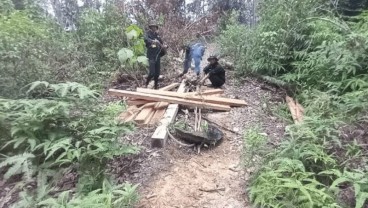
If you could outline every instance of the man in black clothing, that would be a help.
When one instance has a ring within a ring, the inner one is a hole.
[[[156,24],[150,24],[149,26],[149,30],[145,36],[144,39],[147,49],[147,57],[149,61],[149,73],[146,82],[146,88],[153,77],[154,81],[154,88],[158,90],[158,79],[160,75],[160,61],[162,56],[166,55],[166,50],[167,46],[165,45],[164,44],[161,38],[158,33],[158,25]]]
[[[225,71],[223,67],[218,63],[218,58],[215,56],[211,56],[207,59],[210,63],[210,64],[204,68],[204,72],[208,77],[208,78],[211,82],[213,87],[218,88],[220,88],[225,82]]]

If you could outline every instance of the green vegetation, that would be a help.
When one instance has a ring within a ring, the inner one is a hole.
[[[121,140],[121,136],[135,129],[131,124],[120,123],[114,119],[117,113],[125,109],[122,103],[103,103],[101,97],[101,89],[122,74],[134,79],[144,71],[147,63],[141,25],[155,14],[163,25],[162,33],[171,50],[178,53],[180,43],[199,31],[211,33],[214,22],[220,22],[221,33],[218,39],[223,53],[232,58],[238,74],[245,76],[252,74],[281,86],[288,86],[288,93],[302,103],[306,111],[302,124],[291,124],[287,127],[285,137],[276,149],[267,146],[268,139],[257,126],[247,130],[244,135],[245,149],[244,162],[253,168],[248,192],[252,203],[258,207],[349,207],[362,208],[368,205],[367,127],[368,87],[368,4],[365,0],[345,0],[337,1],[315,0],[300,1],[294,0],[263,0],[259,2],[257,12],[258,24],[249,26],[242,24],[255,18],[247,16],[248,1],[194,1],[187,6],[180,0],[167,2],[155,1],[145,1],[139,6],[121,1],[104,1],[103,9],[92,1],[83,0],[84,6],[78,6],[78,1],[52,1],[56,16],[52,17],[43,9],[41,0],[1,0],[0,5],[0,108],[1,175],[6,182],[17,182],[8,195],[20,192],[14,207],[132,207],[137,200],[136,185],[125,183],[117,185],[107,167],[110,160],[117,156],[136,154],[140,149]],[[267,106],[266,102],[261,106],[291,123],[287,105]],[[69,174],[76,176],[72,187],[64,188],[59,182]],[[197,20],[188,17],[187,12],[195,13]],[[186,128],[186,123],[177,123],[175,127]],[[232,11],[238,11],[240,15],[227,15]],[[137,20],[137,25],[133,24],[132,19]],[[202,128],[208,128],[207,123]]]
[[[131,124],[122,124],[114,119],[118,113],[124,110],[125,106],[120,103],[101,103],[100,90],[120,71],[140,72],[147,62],[143,56],[145,52],[141,29],[129,21],[125,13],[120,12],[116,5],[107,3],[103,13],[92,9],[84,9],[77,21],[78,30],[66,31],[52,19],[44,15],[37,2],[27,1],[1,1],[0,8],[0,127],[1,157],[0,166],[4,180],[12,183],[17,182],[10,194],[20,192],[15,207],[132,207],[137,200],[136,185],[125,183],[118,185],[114,182],[114,177],[108,173],[107,169],[110,160],[115,157],[139,153],[139,148],[126,143],[119,138],[123,135],[135,129]],[[69,190],[63,188],[60,182],[66,173],[76,175],[76,180],[70,182],[76,186]],[[122,55],[121,50],[127,50],[128,54]],[[18,5],[12,2],[23,2]]]
[[[32,10],[12,10],[0,14],[0,35],[3,39],[0,43],[0,96],[11,98],[17,98],[21,95],[18,89],[32,82],[40,80],[46,80],[51,83],[71,81],[86,84],[99,83],[105,85],[117,72],[137,70],[141,72],[146,61],[142,56],[145,52],[141,29],[130,22],[125,15],[112,4],[108,4],[103,13],[92,10],[85,10],[78,20],[78,30],[67,32],[53,21],[47,18],[41,13],[36,13]],[[123,56],[119,50],[128,50],[128,54]],[[129,64],[125,63],[129,58]]]
[[[115,187],[106,179],[110,177],[105,174],[108,160],[121,155],[133,154],[139,151],[136,147],[124,144],[116,145],[121,134],[131,131],[133,127],[127,124],[121,124],[111,118],[122,110],[125,106],[115,104],[109,105],[99,104],[97,92],[77,83],[50,84],[46,82],[35,82],[24,88],[27,98],[14,100],[8,99],[0,99],[0,124],[2,151],[6,156],[5,160],[0,163],[0,167],[9,167],[3,178],[7,180],[16,175],[22,175],[23,179],[17,186],[25,191],[20,193],[21,199],[19,207],[36,207],[49,203],[57,203],[61,206],[66,203],[77,204],[95,197],[94,202],[98,205],[110,207],[114,204],[119,205],[127,201],[127,205],[132,203],[135,186],[126,185]],[[71,169],[75,170],[79,176],[77,187],[78,195],[70,199],[66,193],[61,196],[55,201],[50,193],[60,177],[57,173],[64,172]],[[37,174],[37,190],[30,193],[26,191],[27,184],[32,183]],[[110,200],[111,205],[105,203]]]
[[[368,16],[363,3],[358,5],[360,11],[352,16],[345,16],[347,0],[338,5],[332,5],[327,1],[318,0],[304,1],[287,0],[283,1],[266,0],[259,3],[259,12],[260,20],[257,26],[250,28],[238,23],[234,18],[222,33],[219,42],[226,53],[235,58],[237,72],[244,75],[255,74],[272,77],[295,87],[295,96],[307,110],[303,123],[289,125],[283,143],[274,151],[263,156],[264,162],[257,165],[257,172],[252,175],[251,183],[248,190],[251,201],[259,207],[365,207],[368,203],[367,186],[368,188],[367,143],[366,137],[368,97],[368,32],[367,28]],[[265,141],[253,130],[245,134],[245,150],[250,154],[263,146],[257,144]],[[341,198],[349,194],[351,198]],[[245,158],[254,158],[253,154]]]

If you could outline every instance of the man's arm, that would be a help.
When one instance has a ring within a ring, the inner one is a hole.
[[[213,74],[219,74],[223,72],[224,72],[224,70],[222,66],[219,65],[217,66],[212,70],[211,71],[210,73]]]
[[[208,74],[210,71],[210,66],[206,66],[203,70],[205,74]]]
[[[164,43],[161,37],[159,36],[158,35],[157,39],[160,43],[162,46]]]
[[[146,44],[149,43],[147,44],[152,44],[154,40],[150,38],[148,33],[147,32],[144,36],[144,40]]]
[[[205,46],[201,46],[201,54],[202,58],[205,52]]]

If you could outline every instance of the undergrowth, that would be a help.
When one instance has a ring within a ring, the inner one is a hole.
[[[30,84],[21,90],[26,94],[26,98],[17,100],[5,99],[0,99],[0,128],[1,134],[0,139],[2,146],[1,150],[3,157],[0,167],[4,172],[4,180],[10,180],[21,175],[22,179],[16,187],[21,190],[19,197],[21,201],[14,207],[98,207],[127,207],[132,205],[136,198],[135,192],[136,186],[125,184],[117,186],[112,184],[113,179],[106,172],[107,164],[109,160],[116,156],[138,153],[138,148],[118,141],[122,134],[132,131],[134,127],[129,124],[123,124],[112,118],[125,107],[120,103],[104,104],[98,102],[99,94],[95,91],[83,85],[73,82],[54,84],[39,81]],[[57,174],[67,170],[73,170],[78,176],[78,181],[76,185],[76,194],[69,193],[69,191],[56,194],[63,190],[56,189],[58,180],[62,178],[63,174]],[[35,187],[29,190],[29,186]]]
[[[255,74],[272,78],[270,82],[275,80],[295,86],[295,94],[291,95],[301,103],[305,109],[303,122],[299,124],[291,124],[287,127],[285,137],[276,150],[263,154],[266,138],[259,135],[260,131],[254,128],[245,133],[245,162],[254,166],[248,191],[251,202],[257,207],[349,207],[362,208],[368,206],[368,192],[367,140],[368,74],[368,48],[367,11],[368,5],[345,1],[333,5],[328,1],[315,0],[302,2],[293,0],[278,1],[272,0],[260,1],[259,12],[260,20],[257,26],[250,28],[237,22],[235,17],[231,24],[220,35],[219,42],[229,57],[234,57],[237,72],[244,75]],[[342,17],[341,8],[347,2],[356,5],[362,12],[352,18]],[[290,121],[290,114],[285,105],[274,108],[273,113],[281,117],[286,121]]]

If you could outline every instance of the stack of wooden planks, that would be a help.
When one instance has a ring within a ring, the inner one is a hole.
[[[150,125],[158,124],[163,117],[170,104],[175,104],[190,107],[196,107],[204,109],[209,109],[223,111],[229,111],[233,106],[238,107],[247,105],[245,101],[243,100],[220,97],[224,92],[222,89],[209,89],[198,92],[186,92],[184,81],[182,84],[174,83],[160,89],[156,90],[141,88],[137,88],[136,92],[123,90],[111,89],[107,92],[111,95],[128,98],[127,102],[128,106],[127,111],[122,113],[119,117],[121,121],[129,122],[134,120],[137,124]],[[178,86],[179,88],[177,92],[170,91],[177,88]]]

